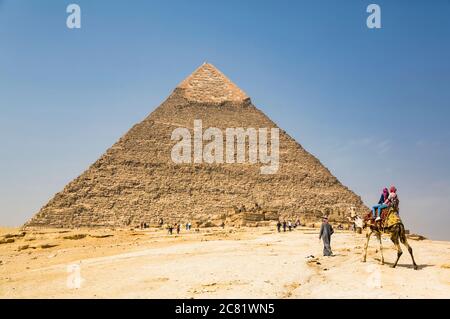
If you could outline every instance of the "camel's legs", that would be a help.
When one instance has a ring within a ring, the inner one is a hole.
[[[371,236],[373,231],[369,228],[366,235],[366,243],[364,248],[364,252],[362,262],[366,262],[367,251],[370,239]]]
[[[392,234],[391,239],[395,245],[397,249],[397,258],[395,262],[392,266],[392,268],[395,268],[403,252],[400,246],[399,239],[399,233],[396,231],[395,230]]]
[[[407,243],[406,235],[404,234],[402,234],[400,238],[401,241],[403,245],[405,245],[407,248],[409,253],[410,253],[412,260],[414,269],[417,270],[418,268],[417,264],[416,263],[414,258],[412,249],[408,242]]]
[[[382,237],[381,232],[377,232],[377,237],[379,242],[379,246],[381,257],[381,265],[385,264],[384,263],[383,249],[382,244]]]

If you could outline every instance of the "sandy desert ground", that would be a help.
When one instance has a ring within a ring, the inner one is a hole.
[[[389,268],[397,255],[393,245],[387,238],[383,241],[386,265],[379,265],[378,245],[375,239],[371,240],[367,263],[360,262],[365,236],[338,230],[331,241],[335,257],[322,257],[322,245],[318,239],[318,229],[298,228],[291,232],[277,233],[274,228],[261,227],[257,228],[217,228],[201,229],[199,233],[192,231],[170,236],[162,229],[132,230],[38,230],[28,231],[24,234],[18,229],[0,229],[0,298],[7,298],[450,298],[450,242],[423,240],[409,240],[420,268],[416,271],[412,269],[410,256],[405,250],[397,268]]]

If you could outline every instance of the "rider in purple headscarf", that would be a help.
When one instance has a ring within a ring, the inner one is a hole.
[[[380,198],[378,204],[373,206],[372,209],[373,217],[376,218],[377,221],[380,220],[381,210],[384,208],[388,207],[388,205],[386,203],[389,196],[389,192],[387,188],[384,188]],[[377,208],[378,210],[378,215],[377,212]]]

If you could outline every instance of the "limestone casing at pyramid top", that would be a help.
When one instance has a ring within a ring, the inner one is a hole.
[[[240,102],[249,99],[248,95],[244,92],[213,65],[208,63],[204,63],[189,76],[178,85],[177,88],[182,90],[184,97],[189,100],[202,103],[220,103],[229,101],[232,102]]]

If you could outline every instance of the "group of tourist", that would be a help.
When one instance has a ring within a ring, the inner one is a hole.
[[[178,223],[172,224],[173,223],[168,223],[166,226],[167,231],[168,229],[168,234],[171,235],[173,234],[174,230],[176,230],[176,234],[180,234],[181,230],[181,224],[179,221]],[[190,232],[192,225],[190,222],[186,222],[185,226],[185,230]],[[161,228],[163,224],[164,223],[161,224]]]
[[[298,226],[302,226],[300,220],[298,219],[294,222],[296,223],[292,223],[291,220],[286,221],[284,219],[282,223],[279,219],[277,223],[277,228],[278,232],[281,232],[281,228],[283,228],[283,232],[286,232],[287,228],[289,230],[287,231],[292,231],[292,229],[298,227]]]
[[[385,208],[391,207],[394,208],[397,214],[399,213],[399,199],[397,194],[397,190],[395,186],[391,186],[389,190],[386,188],[383,189],[381,196],[379,200],[378,204],[373,206],[372,209],[373,219],[374,217],[377,222],[381,219],[381,211]]]
[[[174,231],[175,230],[177,234],[180,234],[181,230],[181,225],[183,225],[179,222],[174,224],[170,223],[167,223],[165,228],[167,229],[169,235],[172,235]],[[192,226],[191,222],[187,221],[185,225],[184,224],[186,231],[190,231]],[[162,228],[164,227],[164,219],[162,218],[160,218],[158,222],[159,227]]]
[[[173,234],[173,230],[176,229],[177,234],[179,234],[181,229],[180,223],[178,223],[172,224],[171,223],[167,224],[167,226],[168,234],[171,235]]]
[[[166,227],[168,231],[168,235],[172,235],[175,228],[176,231],[178,235],[179,234],[181,230],[181,223],[177,222],[179,223],[171,224],[173,223],[168,223]],[[191,222],[186,222],[185,227],[186,231],[190,231],[192,229],[192,225]],[[220,226],[223,230],[225,227],[225,223],[223,220]],[[198,225],[197,228],[195,230],[197,233],[199,230]],[[164,224],[161,224],[161,228],[162,226]]]

